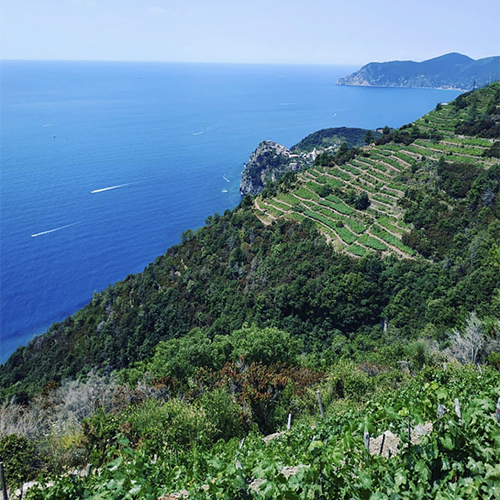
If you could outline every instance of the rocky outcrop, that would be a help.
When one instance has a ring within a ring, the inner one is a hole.
[[[337,81],[337,85],[392,87],[432,88],[468,91],[500,79],[500,56],[491,57],[478,60],[474,60],[464,55],[456,53],[451,53],[442,56],[421,62],[407,61],[396,61],[380,63],[373,62],[364,66],[358,71]]]
[[[316,150],[307,153],[295,154],[285,147],[272,141],[262,141],[250,157],[242,173],[240,187],[240,192],[242,196],[248,194],[252,196],[259,194],[264,188],[268,182],[276,182],[286,173],[292,171],[299,171],[312,165],[318,153]]]
[[[312,166],[317,156],[324,152],[335,153],[342,143],[346,143],[349,148],[362,146],[368,130],[359,128],[339,127],[319,130],[307,136],[297,144],[288,149],[284,146],[272,141],[262,141],[250,157],[241,176],[240,191],[242,196],[248,194],[252,196],[260,194],[268,182],[276,182],[289,171],[300,171]],[[372,130],[373,137],[378,137],[382,133]]]

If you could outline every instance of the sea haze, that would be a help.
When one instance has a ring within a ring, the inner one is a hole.
[[[335,86],[336,79],[352,72],[354,67],[322,66],[229,65],[146,63],[48,62],[2,61],[1,68],[1,255],[1,362],[5,361],[15,348],[85,305],[95,292],[142,269],[170,246],[179,242],[182,232],[202,226],[207,216],[235,206],[239,201],[239,178],[245,162],[261,140],[269,139],[291,146],[316,129],[340,126],[372,128],[387,125],[396,127],[420,117],[440,103],[455,98],[459,92],[416,89],[385,89]]]

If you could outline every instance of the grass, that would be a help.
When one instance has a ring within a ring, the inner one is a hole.
[[[393,151],[397,151],[401,150],[401,146],[396,144],[386,144],[381,147],[381,148],[385,150]]]
[[[352,254],[362,257],[367,255],[370,253],[365,248],[360,246],[356,244],[353,244],[348,247],[347,246],[347,251]]]
[[[359,222],[354,219],[348,217],[343,217],[342,222],[347,226],[354,232],[358,234],[360,234],[366,231],[366,226]]]
[[[375,178],[384,183],[387,182],[389,182],[391,178],[392,177],[387,174],[385,174],[374,168],[370,171],[370,175]]]
[[[401,171],[403,167],[402,166],[398,161],[392,158],[385,158],[384,161],[385,163],[390,165],[396,169],[396,170]],[[391,173],[394,175],[394,172]]]
[[[337,167],[336,167],[332,169],[331,174],[332,175],[336,177],[340,178],[345,181],[350,181],[351,179],[351,177],[346,172],[342,170]]]
[[[373,160],[365,159],[369,165],[371,167],[382,172],[386,173],[388,169],[389,168],[384,165]],[[361,165],[363,166],[357,168],[362,168],[364,172],[365,171],[371,172],[372,170],[366,165]],[[354,163],[356,162],[354,159],[353,163],[358,164]],[[363,161],[365,160],[360,160]]]
[[[307,216],[327,226],[333,230],[345,243],[350,244],[357,240],[357,236],[344,226],[342,221],[332,219],[331,212],[325,211],[327,209],[322,209],[316,206],[316,210],[307,210],[305,213]]]
[[[291,212],[287,214],[286,213],[286,217],[296,221],[300,223],[300,222],[304,221],[306,217],[305,218],[302,214],[295,212]]]
[[[312,207],[313,210],[324,215],[325,216],[333,220],[334,221],[338,221],[343,218],[342,216],[337,214],[329,209],[321,206],[319,205],[314,206],[316,207]]]
[[[371,228],[371,232],[383,240],[387,243],[410,255],[414,255],[414,251],[410,248],[403,244],[401,240],[381,227],[375,224]]]
[[[331,195],[326,198],[326,200],[331,202],[334,204],[330,207],[342,214],[346,215],[350,215],[354,213],[354,209],[353,209],[337,198],[332,195]]]
[[[455,147],[448,144],[438,143],[431,143],[420,140],[415,142],[415,144],[425,147],[428,147],[432,149],[441,151],[446,152],[450,152],[465,155],[477,156],[481,156],[483,150],[471,147]]]
[[[310,190],[303,186],[298,189],[297,189],[295,193],[298,197],[303,198],[307,200],[311,200],[316,201],[320,198],[319,197],[316,193],[311,192]]]
[[[359,238],[359,242],[363,244],[365,246],[373,249],[379,251],[383,251],[387,250],[388,247],[378,239],[373,237],[366,234],[364,234]]]
[[[392,199],[390,199],[379,194],[376,194],[371,197],[375,200],[388,205],[394,205],[394,200]]]
[[[394,153],[394,156],[398,158],[407,163],[412,164],[412,163],[414,159],[412,156],[410,156],[398,151]]]
[[[291,206],[295,206],[299,204],[300,204],[300,200],[292,194],[280,194],[277,198],[278,200],[286,203]]]
[[[287,205],[282,203],[276,198],[272,199],[269,199],[265,202],[269,205],[273,206],[273,207],[283,211],[284,212],[288,211],[291,208]]]
[[[353,243],[357,240],[357,236],[353,234],[350,230],[345,227],[335,227],[335,232],[339,235],[342,240],[348,244],[352,244]]]
[[[342,166],[342,168],[345,170],[357,176],[360,173],[358,168],[357,167],[352,165],[352,164],[347,163]]]
[[[284,213],[284,212],[272,206],[268,205],[266,205],[265,209],[266,209],[268,213],[275,217],[279,217],[283,215]]]
[[[469,137],[467,138],[460,139],[456,138],[446,138],[446,142],[454,143],[455,144],[462,145],[479,146],[487,148],[491,147],[492,143],[493,142],[487,139],[477,138],[473,138]]]
[[[406,145],[403,151],[408,151],[420,156],[429,156],[429,151],[424,151],[424,150],[411,145],[407,146]]]
[[[354,165],[357,168],[362,171],[366,170],[370,167],[367,164],[363,163],[362,164],[363,160],[362,158],[360,159],[356,159],[350,160],[350,164]]]
[[[399,234],[405,233],[404,229],[392,223],[389,218],[385,217],[381,217],[383,218],[379,218],[377,222],[381,226],[382,226],[392,232]]]

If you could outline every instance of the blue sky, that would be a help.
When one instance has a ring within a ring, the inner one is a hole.
[[[363,64],[371,61],[404,60],[423,60],[450,52],[461,52],[475,59],[500,54],[500,0],[200,0],[0,0],[0,59],[122,60],[131,61],[350,64]]]

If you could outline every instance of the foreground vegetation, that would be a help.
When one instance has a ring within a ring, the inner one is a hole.
[[[143,271],[97,294],[85,308],[15,352],[0,370],[0,451],[10,487],[40,476],[41,483],[55,477],[55,484],[30,490],[29,498],[157,498],[187,490],[192,498],[498,498],[500,434],[494,408],[500,395],[500,164],[499,160],[500,84],[493,85],[438,108],[418,121],[393,131],[387,127],[363,149],[340,147],[337,152],[318,156],[316,167],[299,174],[289,174],[253,199],[247,197],[232,211],[209,217],[204,228],[185,232],[181,241]],[[271,440],[261,438],[285,428],[290,413],[293,419],[292,429]],[[325,408],[326,420],[319,418],[317,390]],[[90,475],[70,473],[86,469],[92,463]],[[383,451],[382,432],[388,440]]]
[[[168,495],[179,492],[193,498],[476,498],[500,498],[498,455],[500,447],[500,426],[495,417],[495,404],[500,392],[500,374],[494,367],[477,367],[448,363],[445,368],[433,365],[444,354],[431,350],[425,341],[408,347],[406,361],[413,371],[372,363],[357,364],[343,360],[321,372],[301,368],[299,377],[286,375],[283,367],[241,364],[237,370],[227,368],[217,375],[215,385],[195,384],[196,396],[187,389],[175,397],[157,381],[149,385],[143,381],[134,388],[117,385],[104,391],[113,396],[77,429],[51,430],[51,462],[44,465],[45,474],[39,477],[40,484],[30,489],[27,498],[37,499],[98,498],[176,498]],[[34,475],[44,456],[27,441],[12,435],[1,440],[2,453],[12,453],[7,459],[7,476],[12,481]],[[284,430],[288,410],[294,415],[292,429],[264,439],[257,426],[247,421],[258,416],[263,411]],[[317,410],[316,389],[320,392],[327,418],[322,421]],[[88,461],[94,464],[90,474],[82,476],[70,471],[74,468],[85,469]],[[246,373],[242,387],[237,387],[238,374]],[[53,473],[67,472],[51,482],[50,465]],[[391,354],[390,349],[377,356],[380,361]],[[206,381],[206,374],[200,368],[196,374]],[[417,369],[422,360],[430,364]],[[373,444],[366,446],[367,433]]]

